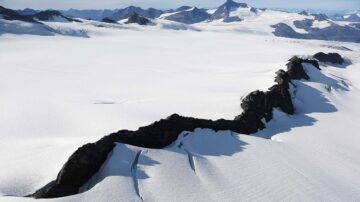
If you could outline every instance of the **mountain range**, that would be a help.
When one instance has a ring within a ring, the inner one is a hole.
[[[227,0],[226,2],[215,9],[206,9],[187,6],[183,6],[176,9],[165,10],[161,10],[153,8],[144,9],[140,7],[130,6],[122,9],[104,10],[76,10],[74,9],[57,11],[53,10],[40,11],[27,8],[28,9],[14,11],[14,10],[2,8],[0,12],[6,20],[20,20],[28,22],[80,22],[84,20],[108,22],[108,23],[121,22],[126,19],[130,22],[137,22],[128,19],[134,14],[147,19],[141,21],[152,21],[151,25],[161,24],[165,23],[164,27],[170,28],[174,26],[167,22],[172,22],[181,23],[175,26],[175,29],[179,29],[180,24],[185,25],[180,29],[188,29],[203,30],[220,23],[224,29],[232,29],[241,30],[243,25],[247,30],[251,26],[251,32],[260,32],[264,27],[268,27],[273,30],[271,33],[277,36],[282,37],[304,39],[334,40],[338,41],[355,42],[360,42],[360,12],[356,11],[345,15],[333,16],[329,16],[319,13],[309,13],[304,11],[299,13],[293,13],[256,8],[244,3],[235,2],[231,0]],[[185,27],[190,24],[193,27]],[[263,23],[258,25],[259,21]]]

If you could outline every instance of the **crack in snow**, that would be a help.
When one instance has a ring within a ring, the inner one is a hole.
[[[183,151],[187,153],[189,164],[191,168],[195,173],[196,171],[194,160],[194,153],[193,155],[190,151],[183,147],[184,146],[183,141],[184,143],[184,139],[182,139],[180,143],[178,144],[178,148],[183,150]],[[184,138],[190,134],[188,133],[187,133],[183,135],[183,138]]]
[[[140,193],[140,190],[138,182],[137,169],[138,161],[140,156],[142,152],[141,150],[137,152],[134,159],[131,164],[131,173],[134,185],[134,188],[136,193],[140,198],[143,202],[143,199]]]

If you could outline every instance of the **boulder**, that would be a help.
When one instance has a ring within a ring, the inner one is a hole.
[[[337,53],[330,53],[326,54],[322,52],[318,52],[320,53],[316,53],[313,57],[314,58],[321,62],[326,62],[336,64],[343,64],[345,62],[341,55]]]

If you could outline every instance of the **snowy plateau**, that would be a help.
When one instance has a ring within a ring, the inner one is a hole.
[[[360,27],[356,17],[360,15],[352,13],[351,21],[346,21],[347,17],[335,19],[306,13],[293,13],[257,8],[229,1],[217,9],[211,10],[189,7],[163,12],[153,12],[154,16],[142,14],[135,16],[124,15],[125,10],[107,11],[108,22],[68,15],[64,12],[53,12],[53,16],[16,14],[10,9],[0,7],[0,202],[35,201],[61,201],[65,202],[86,201],[165,201],[360,201],[360,69]],[[344,60],[343,64],[319,61],[321,71],[306,61],[301,65],[310,79],[291,80],[289,90],[295,111],[290,115],[277,108],[273,108],[273,116],[263,129],[251,134],[244,134],[228,130],[215,130],[204,128],[181,132],[175,141],[163,148],[147,148],[117,142],[101,166],[78,190],[77,194],[47,199],[37,199],[29,196],[59,176],[59,172],[76,150],[83,145],[100,140],[103,136],[125,129],[136,131],[139,127],[146,126],[175,113],[187,117],[216,120],[221,119],[232,120],[244,111],[240,105],[249,93],[257,90],[266,91],[275,84],[274,79],[279,69],[286,69],[290,58],[295,57],[314,60],[313,55],[319,52],[338,53]],[[126,16],[122,19],[113,19],[111,16]]]

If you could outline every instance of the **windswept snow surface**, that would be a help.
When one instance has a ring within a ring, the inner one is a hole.
[[[33,201],[33,199],[17,197],[31,193],[56,177],[58,171],[73,151],[84,143],[95,141],[103,136],[121,129],[135,129],[176,112],[182,115],[213,119],[224,118],[231,119],[240,113],[240,98],[253,90],[265,90],[273,84],[275,72],[284,67],[288,59],[295,55],[311,55],[319,51],[338,52],[353,63],[349,65],[339,67],[323,64],[321,74],[308,64],[306,68],[312,79],[308,81],[297,81],[294,96],[296,114],[292,117],[277,111],[265,130],[251,136],[222,131],[216,133],[207,129],[198,129],[194,132],[183,132],[180,138],[170,146],[161,150],[147,149],[118,144],[100,170],[83,188],[81,194],[48,201],[287,201],[360,201],[360,139],[359,135],[360,69],[359,44],[321,41],[287,39],[244,33],[178,31],[162,29],[157,26],[95,27],[86,25],[90,39],[64,36],[41,36],[5,34],[0,36],[0,193],[0,201]],[[330,47],[348,47],[354,51],[335,50]]]

